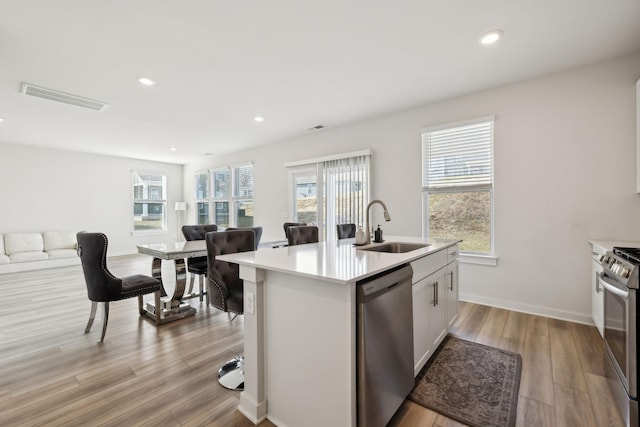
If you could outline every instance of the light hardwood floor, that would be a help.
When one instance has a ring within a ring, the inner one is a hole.
[[[240,393],[223,389],[215,380],[216,371],[225,361],[242,353],[243,320],[241,315],[230,323],[227,315],[194,299],[189,302],[199,310],[195,316],[158,327],[137,315],[136,299],[112,303],[109,324],[104,343],[98,344],[102,319],[100,310],[91,333],[83,334],[90,308],[81,267],[75,266],[38,271],[0,275],[0,403],[0,426],[58,425],[63,426],[248,426],[253,425],[236,410]],[[523,366],[517,426],[621,426],[622,422],[616,412],[604,377],[600,338],[594,327],[576,324],[468,303],[460,303],[460,316],[452,334],[457,337],[514,351],[522,354]],[[455,422],[407,400],[391,421],[391,426],[460,426]],[[109,258],[109,266],[116,276],[150,272],[150,259],[144,255]],[[167,263],[162,270],[171,274],[171,265]],[[274,426],[268,420],[260,426]]]

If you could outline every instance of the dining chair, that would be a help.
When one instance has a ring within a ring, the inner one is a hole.
[[[207,273],[207,257],[192,257],[187,259],[187,271],[191,274],[188,294],[193,296],[193,289],[195,278],[197,275],[199,279],[199,299],[201,303],[203,300],[203,295],[206,295],[206,303],[209,304],[209,300],[204,288],[204,279]],[[206,233],[218,231],[218,226],[215,224],[207,224],[205,225],[186,225],[182,226],[182,232],[186,241],[204,240]]]
[[[296,226],[304,226],[307,224],[305,223],[289,222],[285,222],[283,225],[284,230],[285,234],[285,236],[288,240],[288,231],[289,227]]]
[[[90,317],[85,329],[85,333],[89,332],[95,319],[98,303],[104,303],[103,325],[100,342],[103,342],[106,332],[109,314],[109,302],[138,297],[138,307],[140,315],[145,315],[143,304],[143,294],[154,293],[156,311],[155,316],[156,325],[160,324],[160,317],[161,297],[163,290],[162,283],[158,280],[149,276],[137,274],[120,278],[113,275],[107,267],[107,255],[108,239],[104,233],[97,233],[79,232],[77,236],[77,253],[80,258],[84,274],[88,297],[92,302]]]
[[[337,235],[338,239],[355,238],[356,232],[356,224],[348,223],[346,224],[338,224],[336,225],[337,231]]]
[[[255,232],[250,229],[243,229],[219,232],[207,233],[205,238],[207,248],[208,268],[207,273],[208,281],[208,292],[212,306],[229,314],[234,313],[232,321],[239,315],[243,314],[244,307],[243,300],[243,281],[240,277],[238,264],[222,261],[216,258],[221,255],[234,253],[254,251],[255,245]],[[244,390],[244,356],[242,355],[229,360],[218,371],[218,382],[226,388],[237,390]]]
[[[291,226],[288,230],[288,245],[290,246],[311,243],[315,243],[319,241],[319,231],[317,226]]]
[[[260,242],[263,231],[263,229],[260,225],[255,227],[229,227],[225,229],[225,231],[244,230],[250,229],[254,231],[255,235],[255,246],[254,244],[255,250],[257,250]]]

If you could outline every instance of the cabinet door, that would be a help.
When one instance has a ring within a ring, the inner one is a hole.
[[[448,266],[446,289],[447,301],[446,305],[447,317],[447,331],[451,330],[458,317],[458,304],[459,296],[458,279],[459,265],[457,261]]]
[[[414,373],[416,376],[445,337],[447,332],[446,308],[447,304],[446,283],[447,269],[443,268],[419,281],[413,285],[413,293],[414,343]]]
[[[429,305],[429,317],[430,353],[429,358],[447,334],[447,328],[446,309],[447,303],[446,284],[447,270],[444,269],[439,272],[435,273],[435,279],[431,281],[431,286],[430,295],[431,301]]]
[[[428,329],[429,321],[428,317],[430,300],[430,294],[431,286],[430,277],[427,277],[413,284],[413,310],[414,358],[414,375],[417,375],[428,359],[430,344],[430,337]]]
[[[601,336],[604,336],[604,294],[600,285],[598,274],[603,271],[603,267],[594,258],[592,262],[592,284],[591,288],[592,298],[592,319]],[[598,255],[594,255],[596,258]]]

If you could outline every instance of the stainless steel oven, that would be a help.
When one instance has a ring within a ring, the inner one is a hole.
[[[613,252],[609,252],[600,259],[603,265],[603,272],[599,274],[598,283],[604,294],[604,334],[605,364],[610,387],[613,393],[622,416],[628,426],[638,426],[638,399],[637,336],[638,328],[637,305],[637,294],[639,282],[640,260],[640,249],[630,248],[614,248]]]

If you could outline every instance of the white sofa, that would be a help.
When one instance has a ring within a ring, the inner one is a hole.
[[[10,233],[0,234],[0,273],[7,273],[70,265],[79,264],[80,260],[77,251],[76,232],[54,231],[50,232]]]

